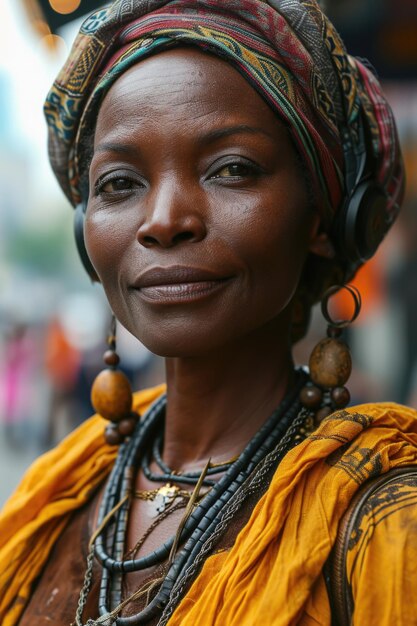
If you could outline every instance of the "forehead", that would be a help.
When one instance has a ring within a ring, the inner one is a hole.
[[[133,66],[118,78],[109,90],[101,105],[97,119],[96,138],[104,134],[125,128],[127,133],[139,124],[158,127],[162,124],[175,124],[179,129],[191,133],[193,128],[210,124],[228,122],[251,125],[262,126],[270,130],[273,125],[275,131],[279,128],[281,133],[287,134],[284,124],[243,76],[232,65],[217,57],[192,47],[184,47],[166,51],[150,57]]]

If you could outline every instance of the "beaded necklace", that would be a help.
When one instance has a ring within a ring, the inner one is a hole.
[[[162,434],[158,434],[154,441],[151,454],[148,450],[144,455],[141,466],[142,471],[147,479],[154,482],[162,482],[172,480],[175,476],[175,482],[186,484],[195,485],[201,475],[201,471],[179,472],[173,470],[162,460],[161,452],[163,441]],[[228,469],[232,462],[236,461],[239,455],[228,461],[222,463],[210,464],[206,472],[206,476],[215,475],[223,472]],[[160,471],[158,474],[151,471],[150,466],[151,458],[155,461]],[[213,486],[217,481],[204,478],[203,484],[207,486]]]
[[[212,474],[225,471],[219,480],[207,483],[210,466],[209,462],[203,473],[193,472],[176,475],[163,462],[160,456],[155,459],[162,474],[155,474],[149,470],[149,450],[160,449],[167,396],[162,396],[154,403],[136,429],[131,438],[121,446],[114,466],[107,483],[99,509],[98,528],[91,539],[84,584],[81,591],[74,626],[83,626],[82,615],[91,585],[94,555],[103,567],[99,597],[99,619],[86,621],[85,626],[137,626],[146,623],[164,610],[170,603],[172,590],[181,587],[181,580],[189,578],[189,573],[210,536],[221,526],[232,502],[242,504],[241,489],[255,471],[271,458],[276,466],[290,448],[298,442],[303,435],[303,428],[310,417],[308,412],[300,407],[298,396],[308,377],[304,371],[297,369],[297,382],[295,386],[259,430],[236,460],[212,468]],[[124,557],[130,501],[134,496],[134,479],[138,467],[142,467],[158,482],[186,482],[197,486],[189,501],[187,514],[177,533],[152,552],[139,558],[128,558]],[[143,610],[134,616],[119,616],[123,609],[129,602],[151,592],[157,586],[153,583],[122,602],[122,583],[124,574],[141,570],[168,561],[168,571],[165,577],[156,584],[161,583],[158,591]],[[198,492],[203,484],[212,487],[197,504]],[[178,545],[183,546],[177,553]]]

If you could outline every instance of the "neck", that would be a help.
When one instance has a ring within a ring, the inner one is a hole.
[[[294,371],[287,332],[272,331],[269,324],[255,334],[203,357],[171,358],[166,363],[168,397],[164,444],[164,458],[168,465],[177,471],[201,467],[210,457],[213,462],[226,461],[239,454],[280,402],[293,383]]]

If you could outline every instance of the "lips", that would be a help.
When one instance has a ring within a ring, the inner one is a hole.
[[[173,266],[169,267],[153,267],[140,274],[133,284],[133,288],[139,292],[145,299],[160,302],[174,302],[198,299],[209,295],[222,288],[232,277],[229,275],[220,274],[203,268],[198,268],[186,266]]]

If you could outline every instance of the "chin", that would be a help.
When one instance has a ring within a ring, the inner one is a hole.
[[[203,356],[221,348],[229,342],[232,336],[239,335],[240,329],[234,317],[230,319],[216,319],[212,311],[199,310],[185,311],[175,311],[171,310],[150,314],[147,308],[114,306],[113,310],[119,322],[149,350],[155,355],[170,358],[182,358]]]
[[[188,358],[200,356],[208,353],[216,349],[218,342],[213,341],[213,337],[207,333],[206,336],[201,336],[200,332],[197,337],[191,332],[169,333],[159,332],[158,334],[152,333],[148,333],[142,331],[134,334],[154,355],[166,358]]]

